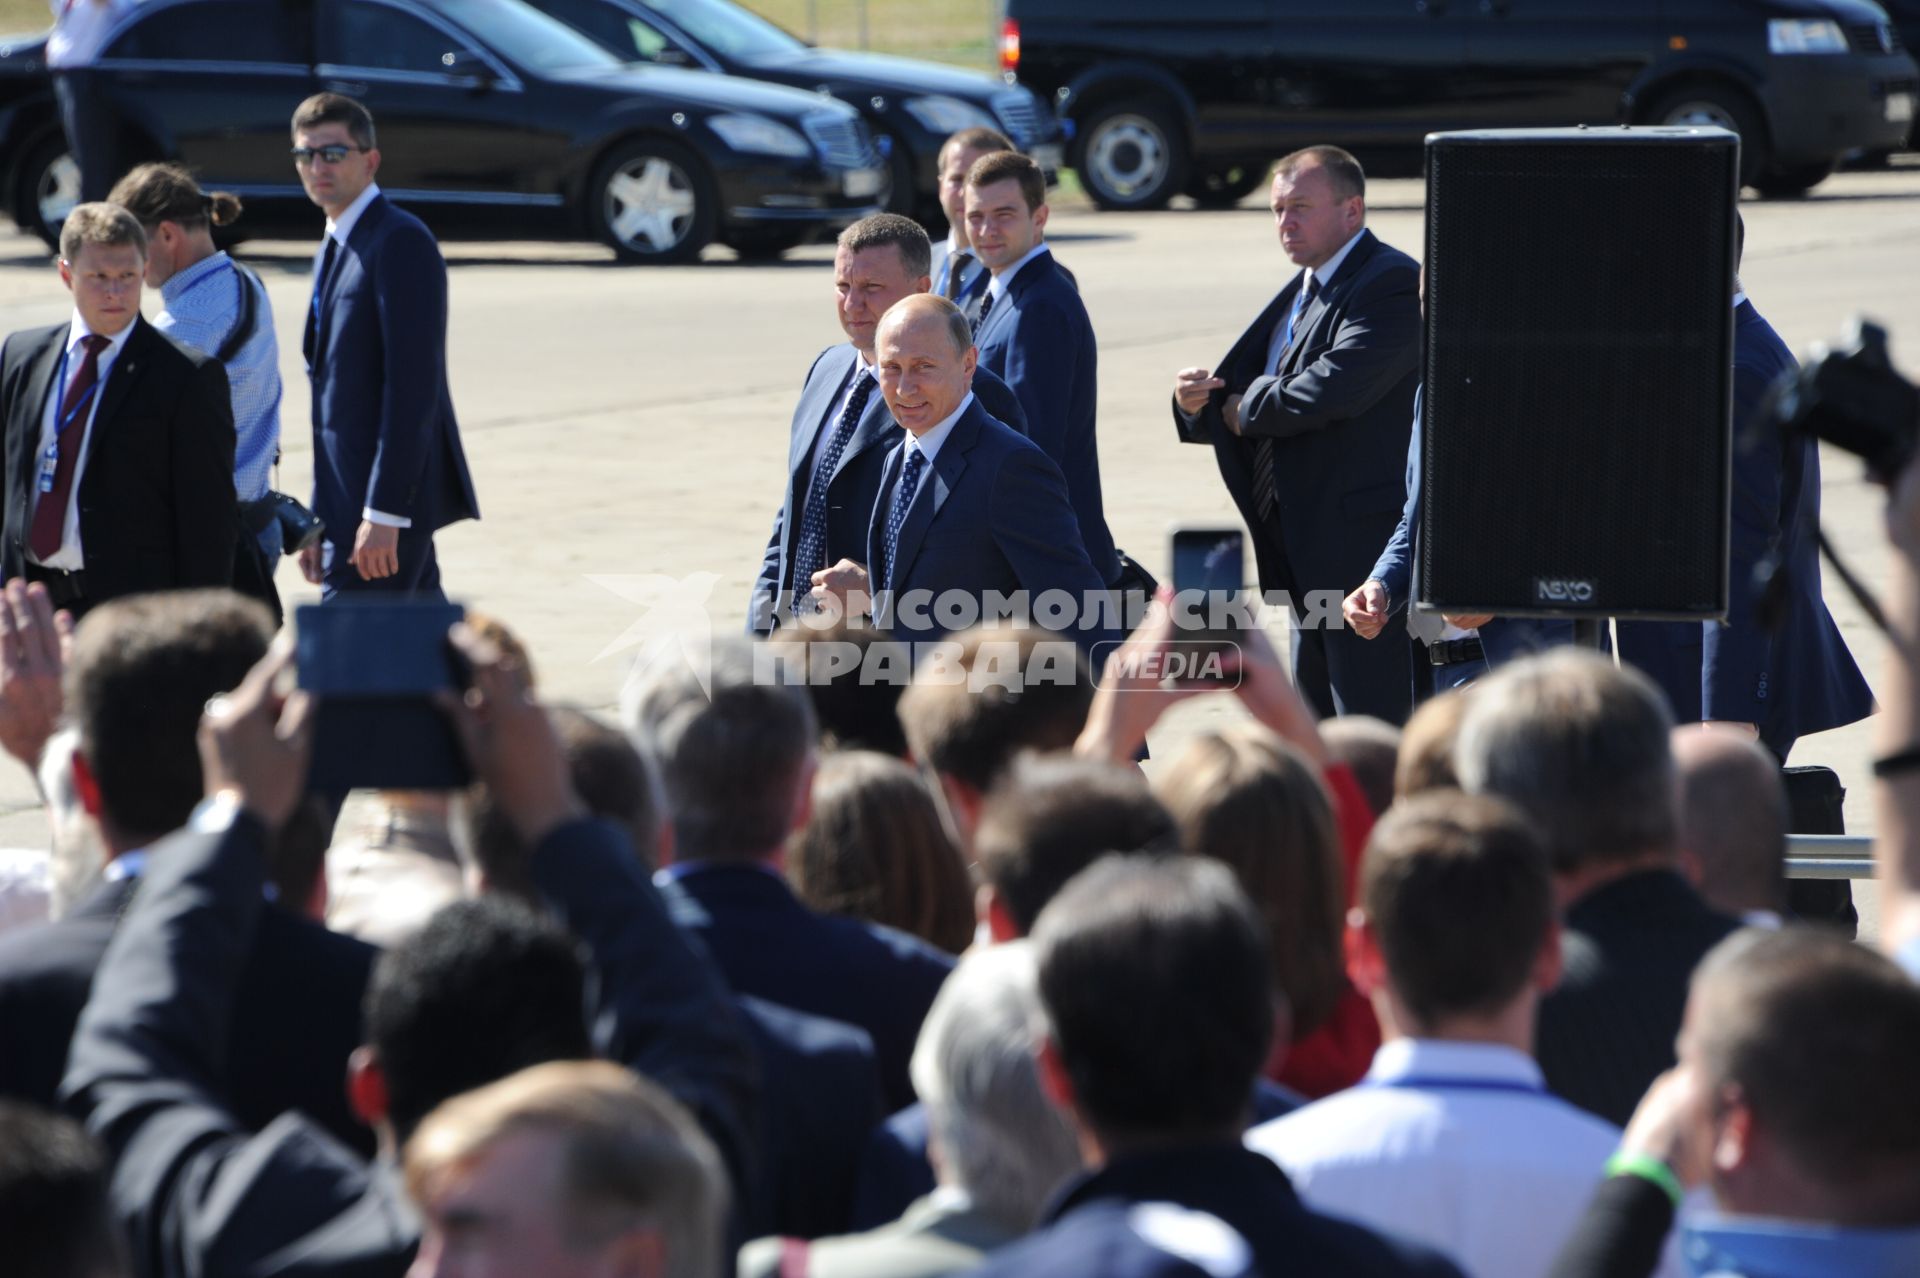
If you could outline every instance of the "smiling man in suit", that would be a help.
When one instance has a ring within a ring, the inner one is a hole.
[[[1404,473],[1419,365],[1418,265],[1365,229],[1365,175],[1351,154],[1321,145],[1286,156],[1276,166],[1271,202],[1281,246],[1298,271],[1217,367],[1184,369],[1177,377],[1172,408],[1181,440],[1214,447],[1222,477],[1253,534],[1262,591],[1286,591],[1295,613],[1292,650],[1295,681],[1318,713],[1368,714],[1398,724],[1409,713],[1414,667],[1403,615],[1392,618],[1371,642],[1340,625],[1339,602],[1373,567],[1373,557],[1392,535],[1405,499]]]
[[[848,339],[819,354],[810,370],[791,424],[786,487],[749,604],[749,630],[765,635],[790,614],[814,611],[813,575],[841,559],[864,558],[869,523],[885,457],[899,436],[874,377],[874,337],[881,317],[901,298],[929,291],[931,245],[922,227],[897,214],[877,214],[851,225],[839,236],[834,273],[837,318]],[[990,414],[1022,432],[1026,422],[1013,392],[990,374],[977,379],[975,388]]]
[[[73,210],[62,230],[58,274],[75,299],[73,317],[59,325],[13,334],[0,354],[0,415],[4,415],[4,544],[0,546],[0,572],[44,583],[55,606],[79,616],[101,602],[131,593],[231,583],[239,541],[238,515],[231,479],[236,438],[224,370],[219,363],[183,349],[140,318],[140,296],[147,255],[146,236],[131,214],[110,204],[84,204]]]
[[[303,347],[311,377],[315,467],[314,509],[326,525],[327,538],[300,555],[302,571],[330,599],[344,591],[375,590],[442,599],[432,533],[452,522],[479,514],[458,431],[446,375],[447,275],[436,241],[422,222],[387,201],[374,180],[380,161],[372,117],[361,103],[326,92],[302,102],[292,119],[294,164],[310,199],[327,213],[326,233],[317,261]]]
[[[1049,214],[1044,174],[1034,160],[1013,151],[986,154],[968,171],[965,203],[969,243],[991,275],[974,328],[980,367],[1004,379],[1019,398],[1028,422],[1027,434],[1054,461],[1064,477],[1087,556],[1102,582],[1111,586],[1121,577],[1120,561],[1105,520],[1096,443],[1097,349],[1090,318],[1071,277],[1054,259],[1043,238]]]
[[[879,383],[902,434],[887,456],[869,535],[866,567],[845,560],[815,577],[817,586],[846,602],[860,592],[872,593],[875,617],[902,639],[930,639],[973,624],[1000,597],[1038,611],[1045,595],[1063,607],[1034,616],[1036,622],[1070,635],[1084,647],[1115,638],[1108,590],[1089,562],[1060,471],[1036,444],[990,416],[971,390],[977,357],[964,315],[950,301],[919,295],[896,304],[881,321],[876,339]]]

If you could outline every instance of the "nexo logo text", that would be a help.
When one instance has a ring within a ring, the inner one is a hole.
[[[1596,594],[1595,582],[1587,579],[1560,579],[1536,578],[1535,583],[1535,603],[1550,604],[1588,604],[1594,601]]]

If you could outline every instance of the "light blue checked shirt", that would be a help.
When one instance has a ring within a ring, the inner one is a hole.
[[[255,328],[252,336],[227,365],[236,431],[235,490],[241,502],[256,500],[266,495],[279,444],[279,410],[282,392],[270,302],[263,288],[255,296]],[[173,275],[160,288],[164,309],[154,321],[155,327],[195,351],[211,356],[217,353],[239,322],[243,280],[225,252],[219,252]],[[276,521],[258,536],[270,560],[278,560],[283,541]]]

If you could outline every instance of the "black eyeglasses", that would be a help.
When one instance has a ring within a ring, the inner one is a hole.
[[[317,160],[330,165],[340,164],[350,153],[365,152],[369,148],[339,144],[333,144],[314,148],[302,147],[293,147],[290,153],[297,166],[309,166]]]

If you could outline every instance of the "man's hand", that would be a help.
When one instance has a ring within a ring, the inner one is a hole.
[[[1442,617],[1447,624],[1463,630],[1475,630],[1493,620],[1495,614],[1451,614],[1443,613]]]
[[[1227,397],[1223,403],[1221,411],[1223,419],[1229,430],[1237,436],[1243,434],[1243,423],[1241,417],[1241,409],[1244,397],[1238,393]]]
[[[297,557],[299,568],[305,580],[314,585],[322,584],[324,577],[323,542],[318,539],[299,551]]]
[[[546,709],[531,693],[522,667],[463,622],[453,626],[449,637],[471,666],[473,679],[464,697],[445,691],[437,700],[453,722],[477,776],[528,849],[535,848],[554,828],[584,815],[586,810],[573,788],[565,756]]]
[[[54,612],[45,586],[16,579],[7,583],[0,599],[0,747],[32,770],[36,769],[47,742],[56,730],[63,710],[62,678],[73,633],[73,620],[67,612]]]
[[[1383,583],[1375,579],[1369,579],[1344,598],[1342,605],[1343,617],[1349,627],[1362,638],[1370,640],[1377,637],[1389,619],[1389,604],[1388,593]]]
[[[1620,1148],[1622,1153],[1652,1158],[1666,1164],[1685,1188],[1692,1189],[1706,1180],[1710,1170],[1712,1133],[1705,1096],[1696,1073],[1684,1064],[1661,1074],[1646,1092],[1626,1128]]]
[[[390,525],[378,524],[364,518],[358,527],[350,562],[364,580],[375,580],[395,575],[399,569],[397,546],[400,529]]]
[[[836,605],[847,613],[864,613],[869,609],[871,601],[871,586],[866,566],[844,558],[833,565],[812,575],[813,597],[821,606]]]
[[[1223,387],[1225,382],[1206,368],[1189,368],[1181,370],[1177,375],[1174,396],[1180,411],[1190,416],[1199,412],[1205,407],[1213,390]]]
[[[282,676],[291,670],[294,650],[290,632],[284,632],[233,693],[209,700],[197,736],[207,796],[230,796],[271,830],[279,830],[305,795],[312,745],[309,725],[311,700],[305,693],[285,689]]]

